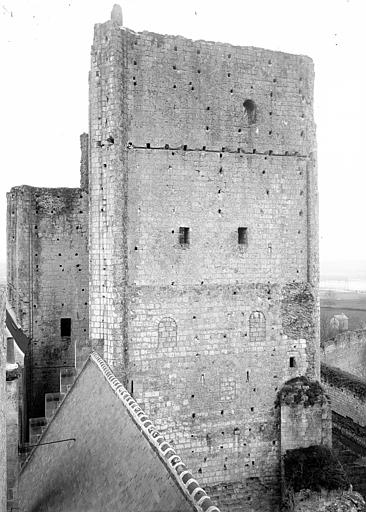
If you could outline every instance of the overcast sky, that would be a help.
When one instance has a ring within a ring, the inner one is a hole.
[[[161,33],[178,34],[195,39],[215,40],[245,46],[254,46],[308,55],[315,61],[315,116],[317,127],[320,203],[320,244],[322,261],[364,260],[366,252],[365,208],[366,176],[364,150],[366,145],[365,60],[366,38],[364,0],[227,0],[223,1],[185,0],[125,0],[120,2],[123,10],[124,25],[136,31],[147,30]],[[5,260],[5,194],[12,186],[24,184],[36,186],[79,186],[79,134],[88,129],[88,72],[94,24],[108,20],[113,2],[90,0],[0,0],[0,53],[2,61],[1,100],[1,155],[2,159],[0,189],[0,261]]]

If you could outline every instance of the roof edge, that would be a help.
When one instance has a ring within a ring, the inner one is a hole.
[[[113,373],[107,364],[97,352],[91,352],[89,358],[99,369],[115,394],[117,395],[129,413],[135,423],[158,454],[168,471],[179,487],[188,501],[192,503],[197,512],[221,512],[212,502],[211,499],[197,481],[176,452],[155,427],[148,417],[132,397]]]

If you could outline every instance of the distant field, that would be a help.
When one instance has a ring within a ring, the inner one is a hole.
[[[343,313],[348,317],[348,330],[354,330],[366,328],[366,293],[355,292],[350,291],[320,290],[321,340],[323,341],[335,335],[330,328],[329,323],[332,317],[335,315]]]
[[[325,319],[329,323],[330,319],[335,315],[343,313],[348,317],[348,330],[356,330],[366,328],[366,309],[362,310],[360,309],[354,310],[356,309],[338,308],[331,308],[321,307],[321,318]]]
[[[340,308],[355,309],[366,310],[366,292],[347,291],[327,290],[320,290],[320,301],[321,307]]]

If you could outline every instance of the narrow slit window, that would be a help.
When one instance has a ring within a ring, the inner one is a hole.
[[[296,361],[295,357],[290,357],[289,360],[289,367],[291,368],[295,368],[296,366]]]
[[[248,244],[248,228],[246,227],[239,227],[238,230],[238,244],[241,245],[247,246]]]
[[[189,245],[190,241],[190,228],[188,227],[180,227],[179,230],[179,243],[182,245]]]
[[[61,330],[61,337],[70,337],[71,335],[71,318],[61,318],[60,326]]]

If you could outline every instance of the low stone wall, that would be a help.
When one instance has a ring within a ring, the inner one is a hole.
[[[321,350],[321,357],[323,362],[330,366],[337,367],[345,371],[347,371],[361,378],[366,379],[366,330],[358,330],[356,331],[347,331],[340,333],[332,339],[323,342]]]
[[[349,417],[354,422],[362,427],[366,427],[366,382],[352,374],[337,368],[331,367],[322,362],[321,369],[321,373],[322,383],[327,393],[331,400],[332,411],[344,417]]]

